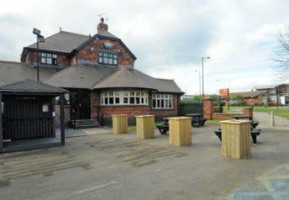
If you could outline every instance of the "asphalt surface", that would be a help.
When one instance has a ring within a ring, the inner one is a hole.
[[[107,129],[86,130],[82,136],[67,138],[66,146],[40,150],[5,154],[0,155],[0,199],[11,200],[27,199],[32,200],[84,200],[96,199],[107,200],[115,199],[120,200],[148,200],[163,199],[167,200],[190,199],[233,199],[235,189],[263,176],[267,172],[289,161],[289,129],[279,130],[264,128],[258,139],[258,144],[252,144],[252,156],[248,159],[238,160],[222,157],[220,142],[213,132],[217,127],[210,126],[202,128],[193,128],[192,133],[193,145],[188,147],[171,147],[167,136],[160,135],[157,130],[155,139],[137,140],[134,131],[127,134],[115,136]]]

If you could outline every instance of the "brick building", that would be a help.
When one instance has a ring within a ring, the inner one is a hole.
[[[102,19],[97,28],[97,34],[90,36],[61,31],[51,36],[46,38],[44,43],[39,43],[39,55],[37,52],[36,43],[24,48],[21,57],[21,63],[10,63],[0,62],[0,74],[6,70],[6,75],[0,76],[0,82],[9,83],[14,81],[19,81],[20,77],[15,80],[11,76],[6,81],[4,80],[10,72],[8,65],[13,65],[14,71],[21,70],[26,74],[26,70],[31,72],[28,76],[35,79],[37,62],[39,59],[40,75],[40,79],[45,83],[54,86],[64,88],[70,91],[70,96],[66,95],[67,104],[66,109],[66,117],[73,119],[102,119],[109,124],[110,115],[120,113],[129,115],[131,121],[134,121],[134,116],[144,114],[155,114],[157,117],[178,115],[178,105],[180,97],[183,93],[173,80],[154,78],[134,68],[134,62],[137,58],[120,39],[108,31],[108,26]]]

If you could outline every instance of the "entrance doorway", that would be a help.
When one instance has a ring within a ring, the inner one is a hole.
[[[79,119],[90,119],[90,91],[88,90],[75,90],[71,91],[71,114],[72,118]]]

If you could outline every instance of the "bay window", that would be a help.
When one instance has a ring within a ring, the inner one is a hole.
[[[173,96],[170,94],[153,94],[152,97],[152,101],[153,103],[152,108],[155,109],[172,109],[173,107]]]
[[[105,91],[101,93],[101,105],[148,105],[148,92],[144,91],[137,90],[129,91],[114,91],[110,90],[112,91]]]

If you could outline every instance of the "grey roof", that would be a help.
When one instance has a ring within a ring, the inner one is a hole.
[[[68,88],[78,88],[87,89],[94,90],[92,89],[125,88],[135,88],[148,89],[155,90],[159,92],[178,93],[183,93],[173,80],[159,79],[154,78],[135,69],[123,67],[116,68],[112,67],[89,65],[84,65],[78,64],[57,73],[44,82],[57,87]]]
[[[39,44],[39,49],[44,50],[60,52],[66,53],[70,53],[79,46],[89,39],[90,37],[87,35],[78,34],[64,31],[61,31],[49,37],[45,38],[45,42],[42,43],[41,41]],[[36,49],[37,48],[36,43],[32,44],[33,45],[28,46],[28,48],[32,48]]]
[[[76,88],[89,89],[95,85],[98,82],[105,76],[110,73],[114,70],[114,68],[108,67],[103,67],[90,65],[86,65],[76,64],[61,71],[45,81],[45,83],[58,87],[69,88]]]
[[[31,79],[27,79],[27,80],[17,82],[5,85],[0,87],[0,91],[5,92],[9,92],[18,93],[16,92],[25,93],[42,93],[40,94],[46,93],[50,94],[51,93],[67,93],[68,91],[64,89],[60,88],[59,88],[42,83]]]
[[[113,73],[106,77],[91,88],[92,89],[114,88],[137,88],[150,89],[157,90],[156,83],[157,85],[157,80],[135,69],[122,67],[119,67],[113,71]]]
[[[166,92],[179,93],[183,93],[179,87],[177,85],[174,80],[168,79],[157,79],[157,83],[158,82],[156,86],[157,86],[157,90],[161,92]]]
[[[100,31],[96,34],[99,36],[102,36],[116,39],[120,39],[118,37],[114,35],[107,31],[102,31],[104,30]]]
[[[27,79],[32,79],[36,80],[37,78],[37,72],[36,68],[34,68],[28,65],[16,62],[2,61],[0,61],[0,86],[2,85],[9,84],[14,82],[21,81]],[[40,68],[39,72],[40,76],[40,81],[44,81],[45,80],[53,74],[54,74],[59,71],[59,70],[51,68]]]
[[[245,98],[255,97],[259,97],[258,96],[263,94],[267,92],[265,91],[255,91],[251,92],[253,91],[250,91],[246,92],[235,92],[230,94],[230,95],[235,94],[241,95]]]

